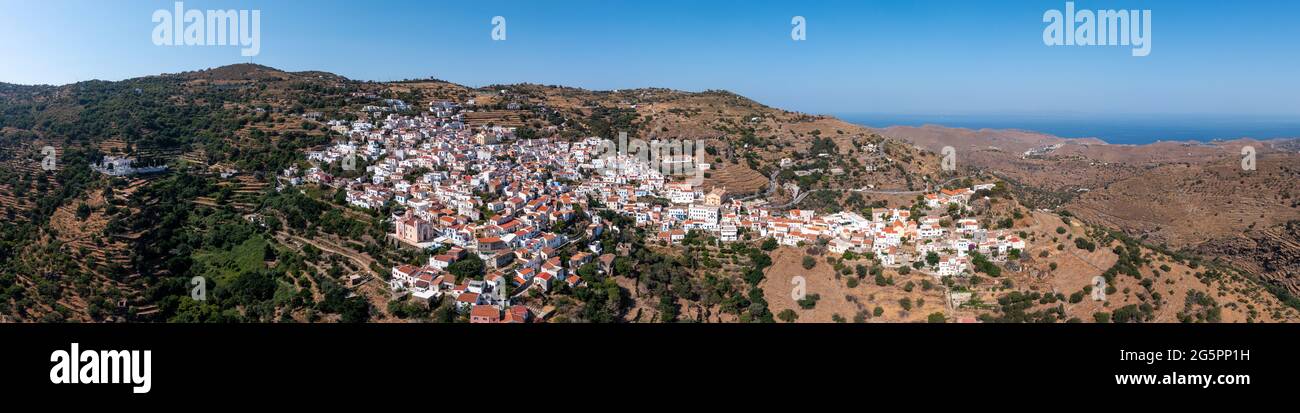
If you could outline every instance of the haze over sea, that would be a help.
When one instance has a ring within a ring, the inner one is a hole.
[[[1300,138],[1300,117],[1237,115],[1054,115],[1028,114],[1000,115],[954,114],[924,115],[851,113],[835,115],[846,121],[875,128],[894,126],[921,126],[929,124],[951,127],[975,129],[1015,129],[1033,131],[1068,138],[1097,138],[1112,144],[1145,144],[1160,141],[1197,141],[1206,142],[1217,139],[1253,138],[1257,139]]]

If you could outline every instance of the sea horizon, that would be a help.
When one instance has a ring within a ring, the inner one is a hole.
[[[1262,140],[1275,139],[1300,138],[1300,117],[1280,115],[1216,115],[1194,114],[1131,115],[1073,114],[901,114],[879,113],[839,113],[834,116],[851,123],[874,128],[884,128],[892,126],[915,126],[934,125],[957,128],[977,129],[1009,129],[1029,131],[1067,138],[1096,138],[1111,144],[1148,144],[1160,141],[1194,141],[1205,142],[1246,138]]]

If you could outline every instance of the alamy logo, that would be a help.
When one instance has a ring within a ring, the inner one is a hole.
[[[951,146],[944,146],[941,150],[942,157],[941,162],[941,169],[944,171],[956,171],[956,150]]]
[[[791,292],[791,298],[796,301],[803,300],[806,296],[806,292],[807,288],[806,283],[806,279],[802,276],[793,276],[790,283],[794,286]]]
[[[1094,276],[1092,288],[1091,294],[1094,301],[1105,301],[1107,286],[1106,278],[1102,276]]]
[[[620,132],[616,142],[605,139],[599,140],[599,144],[593,150],[598,172],[603,175],[612,177],[619,175],[628,176],[651,172],[655,172],[665,177],[686,177],[685,182],[694,185],[703,185],[705,170],[712,166],[702,162],[705,158],[705,144],[688,139],[660,141],[654,140],[647,142],[636,138],[629,140],[626,132]]]
[[[1048,46],[1132,46],[1132,56],[1141,57],[1150,55],[1152,43],[1152,23],[1151,10],[1075,10],[1075,2],[1066,2],[1064,13],[1057,9],[1047,10],[1043,15],[1043,22],[1048,23],[1043,33],[1043,42]]]
[[[193,287],[191,291],[191,299],[198,301],[206,301],[206,281],[205,277],[199,276],[193,276],[190,281]]]
[[[1249,145],[1241,147],[1241,153],[1242,157],[1241,164],[1242,170],[1247,171],[1252,171],[1256,170],[1256,151],[1254,147]]]
[[[51,146],[44,146],[41,151],[44,156],[41,162],[42,170],[49,171],[57,170],[57,149]]]
[[[175,2],[173,11],[162,9],[156,10],[152,15],[152,21],[157,24],[152,33],[153,44],[159,46],[242,46],[241,55],[246,57],[257,56],[260,52],[260,10],[185,10],[183,2]]]
[[[502,16],[494,16],[491,20],[491,24],[493,27],[491,31],[491,39],[494,41],[502,41],[507,40],[507,32],[506,19]]]
[[[50,381],[55,384],[92,384],[125,383],[134,384],[133,393],[148,393],[151,388],[151,351],[125,350],[89,350],[79,351],[79,343],[71,343],[70,351],[56,350],[51,354],[50,361],[54,362],[49,375]]]

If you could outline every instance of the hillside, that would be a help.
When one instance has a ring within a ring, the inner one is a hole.
[[[302,163],[305,150],[326,145],[333,136],[322,119],[358,120],[373,117],[362,109],[394,98],[414,103],[410,115],[433,101],[475,102],[464,115],[468,127],[513,126],[524,136],[578,139],[590,136],[615,137],[620,130],[641,139],[691,139],[705,143],[712,158],[705,186],[725,187],[731,197],[765,192],[783,157],[804,161],[823,169],[798,181],[808,189],[875,185],[904,188],[913,177],[933,168],[924,162],[927,155],[900,144],[889,144],[866,129],[833,119],[778,110],[723,91],[687,92],[659,89],[603,91],[525,84],[471,88],[433,79],[381,83],[356,81],[324,72],[287,72],[261,65],[239,64],[204,70],[144,77],[114,82],[90,81],[61,86],[0,85],[0,163],[0,202],[8,219],[0,249],[0,308],[10,319],[33,321],[179,321],[396,319],[384,309],[387,294],[378,282],[349,287],[344,275],[358,273],[378,277],[390,263],[414,260],[410,252],[383,248],[384,231],[391,230],[382,218],[332,205],[329,192],[296,197],[275,192],[278,171]],[[190,277],[233,262],[216,254],[256,239],[264,246],[257,257],[229,257],[244,262],[263,262],[220,277],[208,288],[222,299],[197,306],[187,300]],[[883,145],[902,159],[887,174],[831,176],[825,166],[837,164],[849,169],[867,141]],[[110,179],[89,169],[105,155],[122,155],[171,166],[166,174]],[[55,146],[59,165],[55,171],[42,171],[40,147]],[[784,191],[767,193],[774,203],[791,200]],[[299,228],[280,227],[296,221]]]
[[[1067,139],[1023,131],[973,130],[931,126],[887,128],[880,133],[908,140],[933,150],[949,144],[958,149],[959,161],[967,167],[984,170],[1014,182],[1019,196],[1032,200],[1035,207],[1062,208],[1090,222],[1114,228],[1148,242],[1221,260],[1296,294],[1300,271],[1294,258],[1300,255],[1294,222],[1300,219],[1300,169],[1300,155],[1295,151],[1296,140],[1259,141],[1246,139],[1205,143],[1161,142],[1145,145],[1111,145],[1091,140]],[[1241,168],[1242,146],[1254,147],[1258,155],[1255,171],[1246,171]],[[1038,149],[1032,156],[1023,152]]]
[[[1094,140],[1064,140],[1025,132],[960,131],[959,172],[941,172],[938,152],[948,132],[935,128],[873,130],[831,118],[776,109],[726,91],[689,92],[661,89],[603,91],[530,84],[467,87],[432,78],[382,83],[352,80],[324,72],[287,72],[264,66],[241,64],[112,82],[91,81],[62,86],[0,86],[0,203],[8,220],[0,241],[0,313],[16,321],[329,322],[465,321],[446,305],[423,306],[395,299],[386,284],[392,266],[427,260],[429,253],[391,246],[392,209],[366,210],[348,206],[344,191],[321,185],[288,187],[281,171],[314,167],[304,156],[343,138],[326,120],[384,122],[387,116],[419,116],[444,100],[461,106],[460,118],[471,131],[512,126],[519,141],[540,138],[574,142],[588,137],[693,140],[707,148],[705,189],[726,188],[727,198],[764,202],[778,212],[794,208],[826,213],[892,208],[919,211],[923,193],[996,181],[1012,190],[974,201],[971,210],[949,212],[978,218],[986,226],[1003,221],[1038,244],[1006,266],[1006,277],[973,276],[948,285],[881,267],[870,258],[841,259],[814,248],[820,263],[809,272],[798,268],[807,248],[758,249],[768,241],[750,234],[730,246],[693,234],[682,248],[647,241],[652,234],[641,231],[602,236],[600,243],[620,252],[612,276],[589,288],[526,299],[528,304],[550,309],[555,322],[771,321],[775,313],[792,310],[804,321],[927,321],[936,313],[951,321],[1095,321],[1094,314],[1119,310],[1125,321],[1294,321],[1284,295],[1261,294],[1255,275],[1285,286],[1295,269],[1254,259],[1224,261],[1213,273],[1193,269],[1197,259],[1151,249],[1163,243],[1216,255],[1293,257],[1295,227],[1272,207],[1268,191],[1284,188],[1295,173],[1285,159],[1263,158],[1260,173],[1241,182],[1240,190],[1266,193],[1232,205],[1254,205],[1209,234],[1173,232],[1192,221],[1145,216],[1156,202],[1202,213],[1176,194],[1202,195],[1200,180],[1231,181],[1227,170],[1175,166],[1214,157],[1214,147],[1188,147],[1178,160],[1117,154]],[[1110,304],[1059,303],[1121,260],[1122,246],[1141,252],[1115,271],[1137,272]],[[1055,232],[1057,216],[1032,209],[1060,206],[1091,224],[1123,229],[1149,246],[1107,234],[1099,227],[1071,227],[1069,237],[1087,234],[1105,243],[1082,259]],[[168,166],[165,173],[111,179],[90,168],[107,154]],[[825,302],[807,310],[787,296],[788,276],[804,271]],[[1142,193],[1150,181],[1187,189],[1162,198]],[[55,146],[59,168],[42,170],[40,147]],[[949,291],[973,291],[977,300],[960,306],[947,300]],[[191,300],[196,275],[211,299]],[[1041,155],[1021,156],[1024,151],[1062,143]],[[1245,230],[1245,238],[1210,237]],[[341,179],[362,176],[332,167]],[[1168,288],[1142,283],[1157,278]],[[573,236],[588,222],[578,221]]]

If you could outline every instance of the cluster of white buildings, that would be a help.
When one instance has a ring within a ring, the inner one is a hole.
[[[139,174],[145,174],[164,172],[168,166],[164,165],[141,167],[134,166],[135,159],[127,157],[108,156],[104,156],[100,163],[90,165],[92,169],[101,173],[112,176],[127,176]]]
[[[346,140],[307,155],[315,162],[349,162],[347,157],[367,160],[362,177],[349,179],[332,176],[317,166],[304,171],[284,170],[291,183],[312,182],[345,190],[347,203],[362,209],[394,208],[392,240],[413,247],[425,249],[451,247],[420,266],[404,265],[392,268],[391,290],[425,299],[450,295],[465,311],[475,311],[472,318],[485,320],[488,306],[503,312],[502,321],[512,318],[506,283],[515,290],[537,289],[544,292],[561,282],[573,287],[583,284],[575,271],[587,262],[601,262],[606,269],[612,261],[612,254],[602,254],[598,243],[587,247],[563,264],[556,251],[573,241],[566,233],[578,231],[591,238],[601,235],[606,226],[594,213],[584,228],[553,232],[556,225],[577,222],[577,211],[587,204],[571,187],[584,177],[569,143],[538,139],[500,144],[513,139],[513,128],[498,127],[468,128],[461,121],[461,106],[445,102],[432,104],[433,111],[420,116],[387,115],[379,126],[363,122],[330,121],[330,127],[345,130]],[[484,280],[456,280],[447,269],[471,254],[482,260],[488,271]]]
[[[950,204],[965,208],[975,191],[994,188],[990,184],[926,194],[924,200],[934,215],[913,217],[908,209],[873,209],[869,217],[853,212],[842,212],[820,216],[810,210],[775,211],[757,204],[725,199],[725,191],[716,188],[706,192],[687,183],[664,183],[662,176],[651,175],[649,179],[631,179],[625,174],[617,178],[589,180],[578,186],[577,192],[600,200],[604,206],[631,217],[637,225],[649,228],[661,242],[674,243],[684,240],[690,231],[703,231],[725,242],[739,240],[742,233],[754,234],[759,238],[771,237],[780,244],[789,246],[812,245],[824,241],[832,253],[870,253],[885,266],[909,265],[933,252],[940,256],[940,263],[934,266],[934,274],[941,276],[956,275],[968,270],[969,252],[978,252],[996,260],[1006,256],[1011,249],[1024,250],[1025,241],[1007,231],[990,231],[982,228],[974,218],[964,218],[948,223],[944,207]],[[647,201],[646,197],[668,200],[669,204]]]
[[[461,118],[466,109],[452,102],[434,102],[426,113],[416,116],[386,115],[381,123],[328,121],[329,127],[347,138],[321,150],[307,153],[310,160],[321,163],[366,160],[362,176],[348,179],[331,176],[320,168],[284,170],[291,183],[312,182],[345,190],[347,203],[366,210],[393,207],[393,240],[416,248],[450,248],[420,265],[402,265],[392,268],[391,290],[425,299],[448,295],[477,322],[516,321],[528,313],[517,314],[506,291],[549,290],[559,282],[575,287],[583,283],[575,271],[590,262],[607,272],[613,260],[612,252],[601,251],[598,243],[582,247],[564,263],[556,252],[573,241],[564,234],[580,230],[553,231],[557,226],[578,222],[578,212],[604,208],[624,215],[665,243],[681,242],[691,230],[708,233],[723,241],[738,241],[746,234],[775,238],[780,244],[793,246],[824,242],[832,253],[871,253],[886,266],[905,265],[933,251],[943,257],[935,272],[942,277],[966,272],[969,251],[990,252],[1025,248],[1023,239],[983,229],[972,218],[942,225],[943,216],[911,217],[908,210],[878,209],[865,216],[850,211],[820,216],[809,210],[775,211],[757,204],[728,200],[724,188],[705,189],[664,175],[660,169],[628,157],[603,155],[602,146],[609,142],[594,138],[571,142],[546,139],[515,140],[513,127],[468,127]],[[484,262],[488,273],[482,280],[457,280],[447,269],[473,254]],[[992,186],[980,186],[925,195],[925,201],[932,210],[947,204],[965,205],[974,191]],[[609,227],[590,211],[582,234],[593,240]]]

